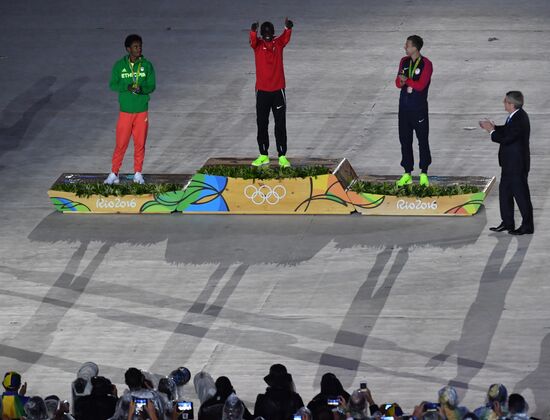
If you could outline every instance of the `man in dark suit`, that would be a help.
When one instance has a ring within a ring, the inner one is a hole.
[[[493,121],[485,120],[479,122],[481,128],[490,133],[492,141],[499,144],[498,159],[502,169],[499,190],[500,210],[502,222],[499,226],[490,228],[491,231],[499,232],[506,231],[514,235],[532,234],[534,231],[533,212],[528,183],[528,175],[530,168],[530,151],[529,146],[530,126],[528,114],[523,110],[524,98],[522,93],[518,91],[509,91],[504,98],[504,106],[509,115],[504,125],[498,127]],[[514,200],[516,201],[522,217],[522,225],[515,230],[514,213]]]

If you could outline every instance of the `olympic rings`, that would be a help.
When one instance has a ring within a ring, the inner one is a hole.
[[[246,198],[250,199],[253,203],[257,205],[261,205],[265,203],[272,205],[278,204],[286,195],[286,188],[282,185],[277,185],[273,188],[268,185],[263,184],[258,187],[254,185],[247,185],[244,189],[244,194]]]

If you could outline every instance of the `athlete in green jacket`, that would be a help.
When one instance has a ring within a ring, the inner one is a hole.
[[[142,56],[142,38],[138,35],[133,34],[126,37],[125,44],[128,55],[124,56],[114,64],[109,85],[112,90],[118,92],[118,98],[120,109],[116,130],[116,145],[113,153],[111,173],[105,180],[105,184],[116,184],[120,183],[118,174],[131,136],[134,141],[134,173],[133,182],[144,184],[142,171],[148,127],[148,106],[150,94],[154,91],[156,85],[153,64]]]

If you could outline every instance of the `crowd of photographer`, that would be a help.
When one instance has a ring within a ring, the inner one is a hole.
[[[207,372],[200,372],[193,377],[193,384],[200,404],[197,408],[184,396],[183,388],[191,379],[191,371],[182,367],[173,371],[166,377],[156,378],[147,372],[134,368],[128,369],[125,374],[126,390],[120,395],[109,379],[99,375],[99,369],[95,363],[87,362],[79,370],[76,378],[71,385],[72,404],[53,395],[43,398],[26,396],[26,383],[22,383],[20,374],[13,372],[6,372],[3,383],[5,390],[0,401],[1,420],[176,420],[188,419],[209,420],[356,420],[529,420],[528,405],[520,394],[509,394],[503,384],[493,384],[488,388],[485,404],[472,411],[460,406],[457,391],[451,386],[443,387],[435,398],[419,403],[410,414],[405,414],[397,403],[376,404],[371,391],[364,382],[350,394],[346,392],[338,378],[332,372],[322,376],[319,393],[306,405],[295,389],[293,379],[284,366],[279,364],[271,366],[269,373],[264,379],[267,385],[266,392],[258,395],[252,413],[239,398],[230,380],[225,375],[214,380]]]

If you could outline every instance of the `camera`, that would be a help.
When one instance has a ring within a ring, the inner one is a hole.
[[[190,401],[178,401],[177,404],[176,409],[177,407],[177,412],[180,413],[180,418],[185,419],[192,419],[194,418],[193,413],[193,403]]]
[[[147,399],[134,397],[133,399],[135,406],[135,414],[137,415],[144,410],[145,406],[147,405],[148,401]]]
[[[438,403],[426,402],[424,405],[424,410],[425,412],[429,412],[438,411],[440,406],[440,404]]]

